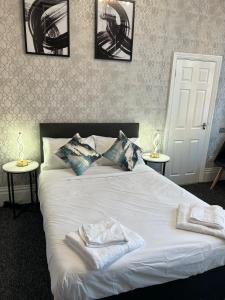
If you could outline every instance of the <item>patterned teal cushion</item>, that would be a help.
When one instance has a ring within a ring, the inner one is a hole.
[[[87,140],[81,138],[79,134],[76,134],[69,142],[60,148],[58,150],[55,154],[62,159],[65,163],[69,163],[74,172],[79,176],[83,174],[91,165],[93,163],[102,156],[96,152],[87,142]]]
[[[141,150],[141,148],[135,144],[130,141],[122,131],[119,132],[119,136],[117,139],[111,147],[111,148],[104,153],[103,156],[104,157],[112,161],[123,169],[125,170],[132,171],[136,164],[140,156]]]

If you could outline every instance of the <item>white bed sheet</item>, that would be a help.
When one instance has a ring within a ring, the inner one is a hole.
[[[94,166],[87,171],[86,175],[77,178],[70,169],[42,171],[39,180],[39,197],[41,205],[41,209],[44,219],[44,226],[46,237],[48,265],[51,277],[51,286],[55,300],[80,300],[97,299],[139,288],[153,285],[191,276],[225,264],[225,241],[214,237],[176,229],[176,209],[181,202],[197,204],[202,201],[146,166],[141,166],[132,172],[124,172],[114,167]],[[77,229],[83,223],[92,223],[98,221],[107,216],[115,218],[130,229],[135,231],[145,239],[145,246],[125,256],[103,271],[90,271],[81,258],[65,244],[65,234]]]

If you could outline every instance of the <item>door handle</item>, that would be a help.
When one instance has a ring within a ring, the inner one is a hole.
[[[207,125],[208,124],[204,123],[202,125],[203,130],[206,130]]]

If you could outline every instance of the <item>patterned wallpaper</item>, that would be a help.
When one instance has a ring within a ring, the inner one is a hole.
[[[25,54],[24,44],[22,8],[22,0],[0,0],[0,146],[0,165],[18,157],[15,142],[19,130],[23,132],[25,148],[25,157],[39,160],[39,151],[38,126],[39,122],[67,122],[136,121],[141,123],[141,134],[142,144],[146,149],[150,147],[153,131],[157,129],[164,130],[167,106],[172,58],[174,51],[223,55],[225,48],[225,0],[136,0],[133,63],[103,61],[94,59],[94,0],[70,0],[71,58],[44,57]],[[218,134],[219,127],[225,126],[225,95],[224,91],[225,79],[225,73],[223,69],[220,83],[219,92],[209,150],[209,158],[214,156],[225,136]],[[0,187],[6,184],[5,178],[0,171]]]

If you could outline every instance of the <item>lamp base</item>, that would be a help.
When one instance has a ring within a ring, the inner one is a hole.
[[[150,156],[152,158],[159,158],[160,157],[160,153],[151,153]]]
[[[16,162],[16,166],[19,167],[24,167],[28,166],[28,161],[26,160],[17,160]]]

